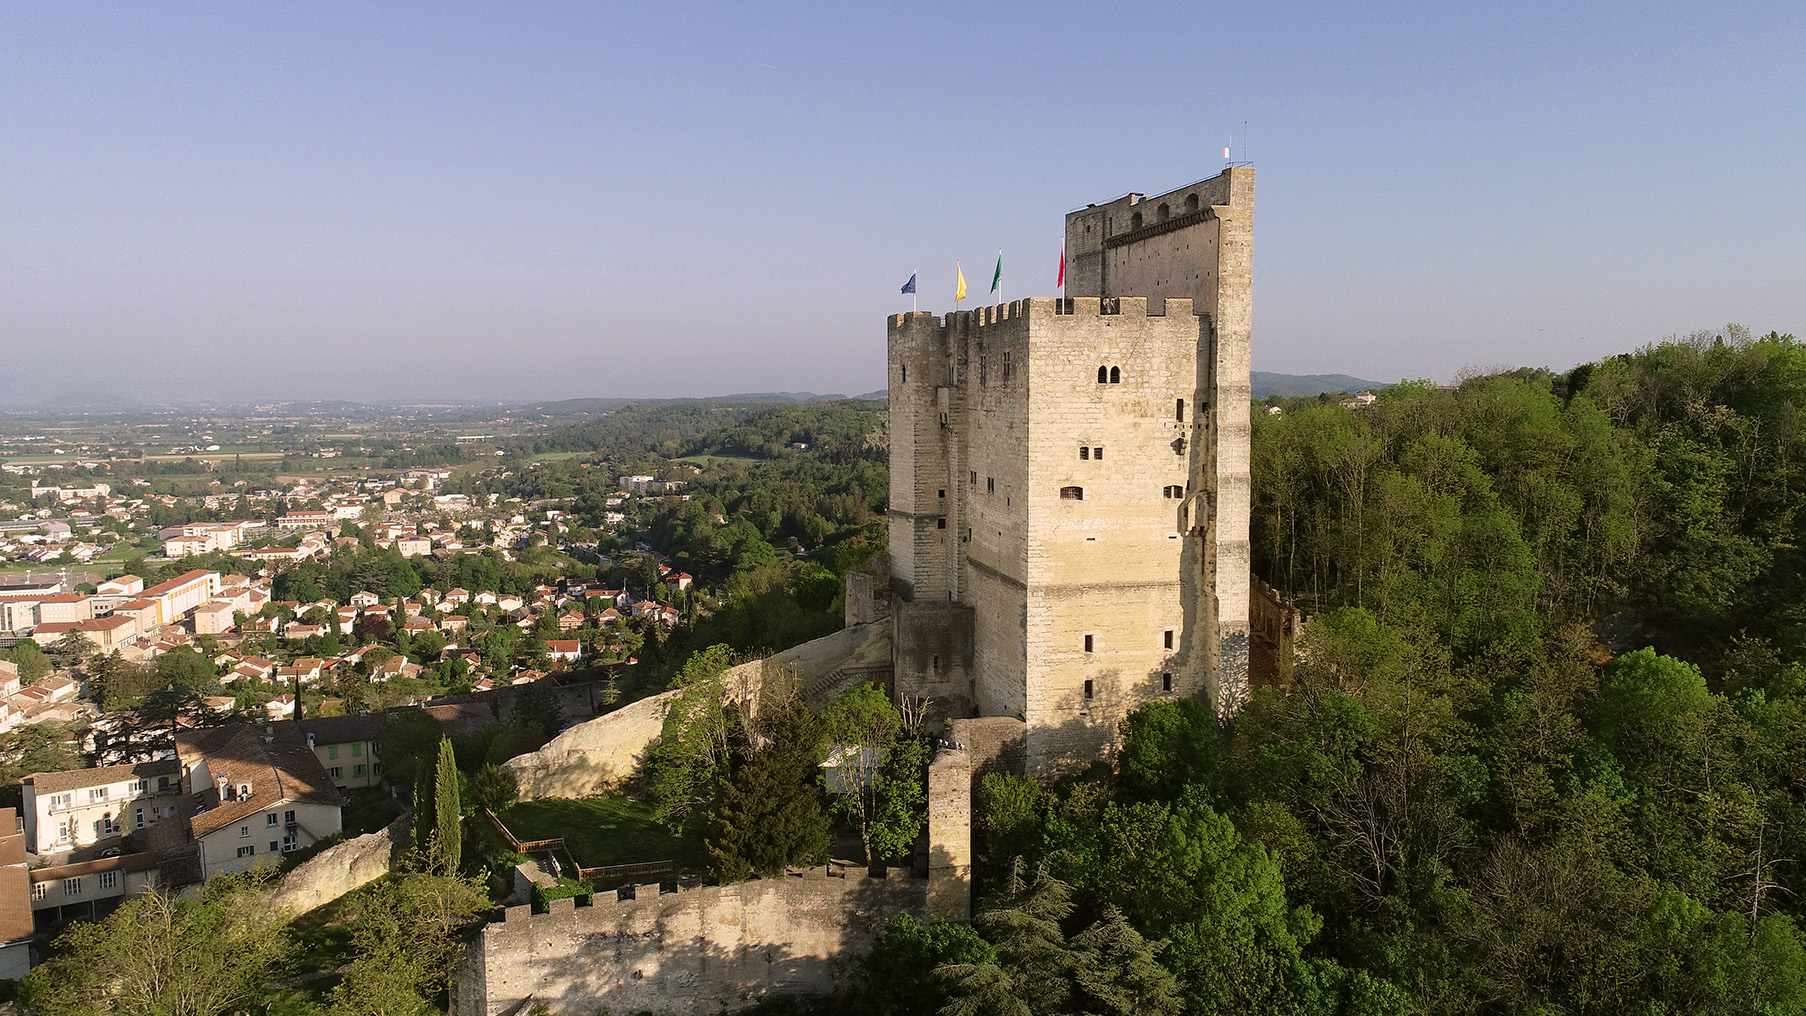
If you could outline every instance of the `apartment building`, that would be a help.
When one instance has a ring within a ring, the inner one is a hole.
[[[341,831],[341,797],[298,727],[290,720],[265,724],[183,730],[177,734],[176,747],[189,796],[185,802],[192,840],[198,847],[202,880],[268,863],[281,854],[303,848]]]
[[[176,816],[181,792],[180,766],[173,759],[53,773],[34,773],[21,781],[27,849],[41,856],[59,855],[121,837],[129,831],[142,830]]]

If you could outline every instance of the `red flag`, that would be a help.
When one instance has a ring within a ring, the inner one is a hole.
[[[1058,278],[1056,286],[1063,289],[1064,283],[1064,274],[1065,264],[1064,249],[1062,248],[1060,254]]]

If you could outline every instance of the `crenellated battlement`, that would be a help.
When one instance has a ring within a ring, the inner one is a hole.
[[[900,913],[926,916],[928,881],[895,870],[889,878],[870,877],[861,869],[844,869],[835,877],[818,868],[804,874],[664,892],[655,883],[598,895],[588,907],[570,898],[551,901],[548,913],[534,914],[529,907],[508,907],[501,920],[485,925],[466,949],[454,983],[451,1012],[459,1016],[495,1016],[521,1011],[530,1000],[546,1001],[556,1012],[626,1011],[711,1012],[743,1007],[767,996],[825,994],[844,984],[889,920]]]
[[[1148,297],[1126,296],[1109,298],[1091,297],[1036,297],[938,315],[934,312],[920,311],[891,315],[887,320],[887,329],[893,333],[908,327],[918,327],[926,320],[942,331],[952,329],[969,332],[1046,317],[1170,317],[1203,316],[1194,310],[1194,301],[1189,298],[1168,297],[1163,308],[1151,308]]]

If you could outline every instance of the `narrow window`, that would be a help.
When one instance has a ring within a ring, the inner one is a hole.
[[[1196,212],[1199,208],[1199,199],[1197,194],[1191,194],[1186,199],[1186,208],[1188,212]]]
[[[970,475],[970,484],[974,486],[976,485],[976,472],[971,470]]]
[[[1112,366],[1109,371],[1109,384],[1115,384],[1120,383],[1120,367]]]
[[[1094,684],[1093,680],[1087,679],[1084,683],[1084,696],[1088,701],[1094,697]]]
[[[1182,423],[1184,419],[1185,404],[1185,400],[1181,398],[1176,400],[1176,411],[1175,420]]]
[[[1061,487],[1060,494],[1061,499],[1074,500],[1083,500],[1083,492],[1082,487],[1074,486]]]
[[[1143,223],[1143,216],[1141,212],[1137,211],[1131,215],[1131,229],[1140,229]]]
[[[940,673],[940,658],[937,654],[931,657],[931,671],[935,673]]]
[[[250,835],[250,829],[248,825],[240,826],[240,838],[248,838]]]
[[[995,494],[995,482],[993,477],[987,477],[987,493]]]
[[[1084,651],[1090,653],[1094,651],[1094,636],[1087,633],[1084,637]]]
[[[1162,678],[1162,691],[1170,693],[1172,690],[1172,673],[1163,673]]]
[[[1093,447],[1093,459],[1100,460],[1103,458],[1103,453],[1104,449],[1101,447]]]
[[[1104,384],[1109,382],[1109,372],[1107,366],[1100,366],[1098,369],[1098,376],[1097,380],[1099,384]]]
[[[945,499],[946,494],[945,489],[939,489],[937,493],[937,497]]]
[[[1088,460],[1090,456],[1090,450],[1088,446],[1081,446],[1079,449],[1079,458],[1082,460]]]
[[[901,372],[901,382],[907,383],[907,366],[902,364],[900,368]]]
[[[946,526],[946,518],[939,518],[937,521],[937,529],[945,530]]]
[[[1165,630],[1163,638],[1164,640],[1164,648],[1171,650],[1174,646],[1174,630]]]

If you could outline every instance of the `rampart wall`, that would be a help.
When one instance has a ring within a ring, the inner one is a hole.
[[[486,925],[467,946],[452,986],[452,1016],[505,1016],[542,1001],[556,1016],[590,1016],[597,1011],[711,1014],[750,1006],[765,998],[824,994],[847,988],[857,964],[892,917],[900,913],[927,914],[927,881],[902,876],[875,879],[858,872],[836,878],[814,868],[808,877],[790,876],[661,894],[656,885],[639,886],[633,899],[600,893],[592,906],[578,907],[572,899],[554,900],[549,913],[533,915],[528,907],[507,907],[504,920]]]
[[[631,776],[662,732],[665,713],[676,692],[666,692],[633,703],[566,730],[540,750],[510,759],[503,765],[516,776],[522,800],[584,797],[612,792]],[[729,670],[724,682],[728,694],[755,710],[761,697],[782,682],[785,695],[798,694],[812,701],[824,701],[851,683],[887,674],[890,663],[890,622],[886,619],[854,626],[763,659],[741,664]]]

